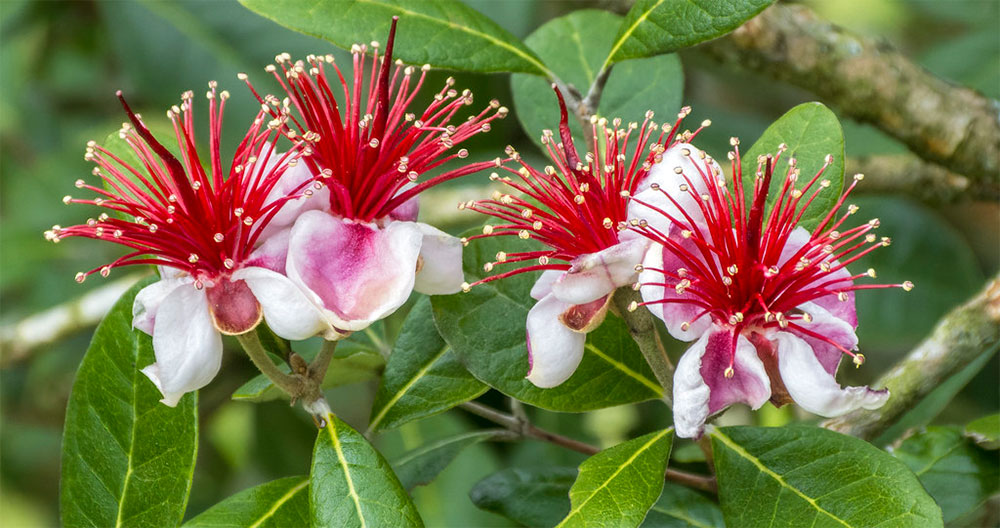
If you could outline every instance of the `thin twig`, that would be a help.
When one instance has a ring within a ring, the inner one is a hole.
[[[598,447],[555,433],[540,428],[525,420],[521,420],[514,416],[475,402],[467,402],[460,405],[462,409],[507,428],[524,436],[547,442],[590,456],[597,454],[600,450]],[[665,479],[693,488],[713,493],[717,491],[716,483],[714,477],[699,475],[672,469],[666,469]]]
[[[833,430],[871,440],[886,430],[945,380],[952,376],[981,354],[1000,345],[1000,274],[991,280],[982,291],[965,304],[955,309],[941,320],[931,335],[921,343],[905,358],[872,385],[877,388],[885,387],[890,389],[891,396],[883,407],[873,410],[859,410],[844,416],[826,421],[823,426]]]
[[[847,159],[846,170],[848,174],[862,173],[867,175],[862,185],[856,190],[861,193],[883,193],[906,196],[930,205],[950,204],[965,200],[1000,201],[1000,187],[982,182],[973,182],[968,178],[931,163],[926,162],[911,154],[891,154]]]

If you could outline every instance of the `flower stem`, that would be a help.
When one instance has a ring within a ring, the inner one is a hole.
[[[249,331],[236,337],[256,367],[275,384],[294,399],[301,394],[301,382],[296,376],[287,374],[281,371],[271,360],[262,344],[256,329]]]
[[[326,341],[313,363],[306,367],[300,357],[294,353],[290,356],[293,373],[287,374],[281,370],[271,360],[259,337],[258,333],[255,329],[249,332],[236,336],[253,363],[276,386],[289,395],[291,404],[301,400],[303,407],[317,418],[329,410],[323,397],[321,385],[336,345],[328,345]],[[303,363],[302,368],[296,368],[299,362]]]
[[[656,328],[656,320],[646,307],[640,307],[633,311],[628,310],[632,302],[641,302],[640,294],[630,287],[621,287],[613,294],[613,309],[627,324],[632,337],[639,347],[643,355],[663,389],[663,401],[668,405],[672,405],[672,388],[674,367],[667,354]]]
[[[523,436],[547,442],[590,456],[600,452],[600,448],[571,438],[539,428],[525,418],[519,418],[511,414],[505,413],[475,402],[467,402],[460,405],[462,409],[507,428]],[[693,488],[713,493],[717,491],[716,483],[714,477],[699,475],[667,468],[665,475],[665,479]]]

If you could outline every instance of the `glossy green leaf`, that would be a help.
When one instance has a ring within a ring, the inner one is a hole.
[[[797,105],[768,127],[756,142],[746,152],[741,152],[744,189],[752,189],[758,165],[758,156],[776,153],[780,144],[787,144],[787,149],[779,161],[771,181],[767,202],[769,207],[774,204],[786,179],[790,159],[795,158],[800,173],[795,187],[803,190],[823,166],[827,155],[833,155],[833,163],[825,169],[822,176],[803,196],[801,204],[819,188],[822,180],[828,180],[830,185],[820,191],[803,215],[800,224],[808,229],[815,227],[839,199],[844,184],[844,138],[842,129],[836,115],[821,103],[813,102]]]
[[[628,59],[647,57],[668,53],[719,37],[735,29],[770,5],[775,0],[638,0],[629,11],[619,29],[607,61],[613,63]]]
[[[139,370],[154,361],[151,338],[132,327],[132,303],[139,290],[154,280],[146,278],[123,295],[98,327],[77,373],[68,405],[62,447],[62,472],[60,482],[60,512],[63,526],[175,526],[181,521],[189,495],[197,445],[197,394],[186,394],[175,408],[159,403],[161,395],[155,385]]]
[[[508,468],[495,473],[478,482],[469,492],[470,499],[477,507],[497,514],[529,527],[553,527],[570,511],[571,506],[568,493],[579,472],[573,467],[532,467],[530,468]]]
[[[538,54],[563,82],[574,87],[582,94],[587,93],[608,53],[621,17],[605,11],[584,9],[552,20],[541,26],[526,39],[525,43]],[[647,110],[653,110],[660,120],[674,116],[680,107],[683,88],[683,72],[677,55],[665,55],[659,57],[624,62],[613,69],[604,88],[597,111],[597,115],[642,123]],[[556,130],[559,123],[559,111],[556,97],[548,80],[525,74],[515,74],[510,78],[515,112],[525,132],[538,144],[543,130]],[[585,150],[580,123],[571,116],[569,122],[581,150]]]
[[[943,525],[941,511],[906,465],[885,452],[861,440],[820,428],[801,426],[780,428],[730,427],[712,429],[711,436],[721,506],[727,525],[750,528],[809,525],[817,527],[855,527],[884,526],[926,528]]]
[[[704,528],[725,528],[722,512],[717,504],[705,496],[684,486],[670,482],[665,482],[664,487],[659,499],[650,510],[642,524],[642,528],[685,528],[689,527]]]
[[[974,440],[980,447],[993,450],[1000,448],[1000,414],[995,414],[983,417],[968,423],[965,430],[965,435]]]
[[[425,297],[420,299],[407,316],[389,359],[372,408],[369,431],[379,431],[396,427],[409,421],[438,413],[475,398],[489,388],[471,375],[460,362],[457,356],[439,335],[435,327],[429,298]]]
[[[310,506],[312,525],[317,527],[384,526],[404,527],[424,526],[414,505],[389,465],[378,451],[361,435],[331,413],[326,420],[326,426],[319,431],[313,454],[310,481]]]
[[[243,5],[263,16],[294,30],[328,40],[339,47],[348,49],[354,44],[376,41],[384,43],[387,37],[392,16],[400,16],[393,56],[407,63],[478,72],[519,72],[546,75],[548,70],[526,46],[496,23],[461,2],[442,0],[423,0],[417,3],[398,0],[240,0]]]
[[[185,523],[183,528],[277,528],[289,526],[308,526],[310,518],[308,492],[309,479],[303,475],[279,479],[241,491],[227,498]]]
[[[393,462],[392,466],[404,487],[409,490],[417,486],[429,483],[457,457],[459,453],[467,447],[485,441],[510,441],[518,438],[517,433],[503,429],[464,433],[444,438],[420,447],[405,454]]]
[[[673,437],[673,427],[645,435],[604,450],[592,456],[580,465],[579,475],[570,490],[571,510],[557,526],[562,527],[593,526],[639,526],[661,493],[664,485],[664,477]]]
[[[897,447],[891,450],[892,454],[904,462],[917,476],[922,484],[942,509],[944,520],[949,522],[971,511],[1000,489],[1000,454],[982,449],[970,439],[965,437],[961,428],[956,426],[940,427],[933,426],[906,439]]]
[[[588,335],[584,356],[575,373],[563,384],[551,389],[540,389],[525,378],[528,367],[528,357],[525,339],[525,322],[528,311],[535,301],[528,295],[538,273],[518,275],[476,286],[468,293],[431,297],[435,321],[442,336],[459,356],[473,376],[512,397],[535,406],[558,411],[577,412],[653,399],[661,397],[661,390],[643,357],[629,334],[624,322],[610,314],[600,327]],[[484,275],[482,263],[493,260],[498,251],[516,252],[526,250],[533,243],[512,237],[491,237],[473,241],[465,249],[463,257],[466,277],[470,282]]]
[[[369,337],[363,332],[357,332],[339,343],[328,368],[326,376],[323,381],[323,387],[328,388],[366,381],[375,377],[385,365],[385,360],[369,341]],[[232,395],[232,399],[240,401],[262,402],[287,397],[285,393],[278,388],[263,374],[259,374],[239,387]],[[318,346],[300,354],[310,362],[318,350]],[[278,365],[281,370],[286,373],[290,372],[290,367],[282,360]],[[268,348],[276,354],[280,356],[281,348]],[[273,343],[281,343],[280,339]]]

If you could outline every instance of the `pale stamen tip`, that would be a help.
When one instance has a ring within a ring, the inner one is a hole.
[[[865,357],[863,354],[859,353],[855,354],[853,358],[853,362],[856,368],[859,368],[865,361]]]
[[[735,372],[732,366],[730,366],[725,369],[724,374],[725,378],[730,379],[734,378]]]
[[[628,305],[627,310],[630,312],[635,312],[638,308],[638,302],[634,301],[633,301]]]
[[[909,281],[904,281],[900,286],[904,289],[903,290],[908,292],[912,290],[915,286],[913,282]]]
[[[463,282],[461,285],[461,289],[464,293],[468,293],[471,289],[471,285],[467,282]]]

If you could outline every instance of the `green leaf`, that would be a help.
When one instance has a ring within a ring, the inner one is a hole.
[[[539,526],[550,527],[558,523],[570,510],[569,490],[577,476],[578,470],[572,467],[534,467],[530,468],[508,468],[495,473],[478,482],[469,492],[470,499],[478,507],[505,517],[525,526],[535,527]]]
[[[558,527],[591,526],[639,526],[661,493],[664,485],[664,477],[673,437],[673,427],[657,432],[651,433],[604,450],[589,458],[580,465],[579,474],[569,493],[572,506],[570,511]]]
[[[310,505],[312,525],[317,527],[380,526],[424,526],[414,505],[387,462],[361,435],[334,415],[329,414],[326,419],[326,426],[320,431],[314,448],[310,479]]]
[[[473,377],[462,365],[457,356],[439,335],[435,327],[429,298],[425,297],[420,299],[407,316],[388,362],[372,408],[369,431],[380,431],[397,427],[409,421],[439,413],[477,397],[489,388]]]
[[[965,429],[965,435],[972,439],[981,447],[992,450],[1000,448],[1000,414],[994,414],[980,418],[969,423]]]
[[[639,0],[632,6],[621,25],[607,60],[609,64],[632,58],[648,57],[671,52],[722,36],[735,29],[770,5],[775,0]]]
[[[684,528],[688,527],[707,528],[725,528],[722,512],[714,502],[703,495],[681,485],[669,482],[665,482],[663,491],[659,499],[650,510],[642,524],[642,528]]]
[[[408,490],[420,485],[428,484],[457,457],[459,453],[467,447],[485,441],[509,441],[518,438],[517,434],[505,429],[498,429],[465,433],[444,438],[412,450],[393,462],[392,466],[404,487]]]
[[[780,144],[784,143],[788,147],[774,171],[767,199],[768,209],[774,204],[785,181],[790,158],[795,158],[800,172],[795,188],[804,189],[824,164],[827,155],[833,155],[833,162],[824,172],[820,180],[829,180],[830,186],[821,190],[802,216],[800,225],[810,230],[817,225],[836,203],[843,189],[844,161],[845,156],[843,131],[835,114],[820,102],[798,104],[768,127],[747,152],[741,153],[743,182],[744,189],[753,189],[753,184],[758,165],[758,156],[776,153]],[[821,188],[818,180],[803,196],[800,203],[804,203],[813,192]],[[746,191],[748,200],[751,191]]]
[[[234,528],[251,527],[256,528],[292,526],[309,526],[308,478],[304,476],[296,476],[279,479],[244,490],[227,498],[185,523],[183,528]]]
[[[291,29],[327,40],[346,50],[354,44],[376,41],[384,43],[388,35],[392,16],[400,16],[393,56],[409,64],[430,64],[436,67],[478,72],[520,72],[546,76],[548,71],[545,65],[519,40],[493,21],[461,2],[442,0],[423,0],[419,2],[406,2],[402,0],[240,0],[243,5],[259,14]]]
[[[565,412],[580,412],[658,398],[663,394],[637,346],[631,338],[624,322],[610,314],[601,326],[588,335],[584,356],[575,373],[559,387],[541,390],[525,378],[528,367],[525,324],[528,311],[535,301],[528,295],[538,273],[526,273],[476,286],[468,293],[431,297],[435,321],[441,335],[459,356],[472,375],[494,388],[521,401],[538,407]],[[463,251],[464,269],[469,281],[484,277],[482,263],[492,260],[497,251],[527,251],[534,243],[510,237],[491,237],[474,241]]]
[[[1000,488],[1000,456],[995,452],[986,451],[964,436],[961,428],[957,426],[939,427],[933,426],[906,439],[897,447],[891,450],[892,454],[901,460],[916,474],[920,481],[941,508],[945,522],[950,522],[973,510]]]
[[[884,526],[925,528],[943,525],[941,511],[905,464],[862,440],[819,428],[801,426],[774,428],[744,427],[714,428],[711,435],[721,506],[727,525],[747,528],[810,525],[820,527],[853,527]]]
[[[369,338],[363,330],[353,334],[339,344],[327,370],[327,374],[323,381],[323,388],[328,388],[366,381],[375,377],[385,364],[384,357],[367,342]],[[233,400],[242,401],[260,402],[289,397],[277,387],[264,374],[259,374],[242,385],[231,396]],[[319,349],[314,346],[311,351],[300,353],[307,361],[311,361]],[[290,373],[290,367],[283,361],[277,364],[283,372]],[[280,347],[267,349],[279,355],[281,351]]]
[[[176,526],[181,520],[188,500],[196,455],[198,423],[196,393],[185,395],[174,409],[160,403],[161,393],[140,369],[154,362],[151,337],[132,329],[132,304],[139,290],[152,282],[152,278],[142,281],[123,295],[98,327],[78,371],[69,400],[63,438],[60,490],[60,511],[63,526]]]
[[[540,56],[563,82],[586,94],[595,79],[609,50],[621,17],[605,11],[583,9],[552,20],[541,26],[526,39],[525,43]],[[596,113],[607,118],[620,118],[625,122],[636,121],[641,123],[647,111],[652,110],[661,118],[675,114],[680,107],[683,88],[683,72],[677,55],[665,55],[653,58],[625,62],[615,67],[608,78]],[[559,112],[557,100],[548,80],[525,74],[515,74],[510,78],[515,112],[525,132],[539,145],[542,130],[556,130],[559,123]],[[577,119],[570,117],[570,126],[579,142],[578,147],[583,147],[582,130]]]

